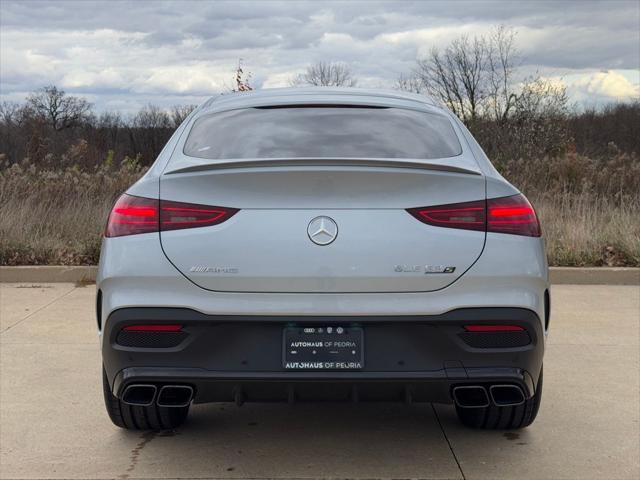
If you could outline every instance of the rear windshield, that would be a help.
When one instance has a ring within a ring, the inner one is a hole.
[[[212,114],[198,119],[191,130],[184,148],[185,155],[209,159],[302,158],[389,158],[428,159],[452,157],[461,154],[461,146],[449,120],[441,115],[397,108],[321,106],[299,107],[264,107],[241,109]]]

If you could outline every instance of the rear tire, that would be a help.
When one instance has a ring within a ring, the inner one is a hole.
[[[462,408],[456,405],[456,411],[459,419],[464,425],[472,428],[485,429],[519,429],[524,428],[532,424],[538,413],[542,395],[543,377],[543,372],[541,370],[538,382],[534,396],[527,400],[522,404],[517,406],[501,407],[493,405],[483,408]]]
[[[112,422],[118,427],[131,430],[168,430],[173,429],[181,425],[185,420],[188,414],[189,406],[183,407],[160,407],[155,404],[147,407],[129,405],[124,403],[112,394],[106,374],[103,368],[103,391],[105,404],[107,412]]]

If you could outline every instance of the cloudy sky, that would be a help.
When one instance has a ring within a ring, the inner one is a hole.
[[[233,83],[233,70],[241,57],[246,70],[253,72],[252,85],[261,88],[288,86],[289,80],[309,64],[320,60],[346,62],[352,69],[362,87],[391,87],[400,73],[409,73],[417,60],[435,46],[443,46],[461,34],[484,34],[500,23],[516,30],[521,59],[520,76],[537,73],[565,83],[573,101],[580,105],[600,105],[610,101],[631,99],[640,95],[640,0],[566,1],[361,1],[339,2],[305,1],[117,1],[20,1],[0,0],[0,95],[3,100],[21,101],[29,91],[51,83],[93,102],[98,110],[112,109],[132,111],[149,102],[165,106],[181,103],[198,103],[213,94],[227,90]]]

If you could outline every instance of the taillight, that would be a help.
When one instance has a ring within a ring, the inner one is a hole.
[[[145,198],[124,194],[118,199],[109,216],[105,233],[105,237],[115,237],[136,234],[216,225],[226,221],[240,210],[236,209]]]
[[[471,230],[485,231],[486,227],[486,203],[483,199],[479,201],[451,204],[408,209],[407,211],[419,220],[427,224],[437,226],[451,228]]]
[[[487,200],[487,228],[489,232],[503,233],[536,237],[541,236],[541,228],[535,211],[524,195],[519,194],[513,196],[491,199]]]
[[[160,200],[160,230],[163,231],[216,225],[226,221],[240,210],[227,208]]]
[[[105,232],[105,237],[116,237],[120,236],[153,232],[157,232],[159,227],[159,201],[156,199],[152,199],[127,195],[123,194],[117,201],[110,213]]]
[[[468,202],[407,209],[408,213],[424,223],[435,226],[452,228],[539,237],[541,233],[540,225],[534,209],[522,194],[512,196]]]

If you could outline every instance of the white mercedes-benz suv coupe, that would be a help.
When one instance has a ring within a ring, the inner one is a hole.
[[[146,174],[117,200],[110,214],[103,241],[97,285],[97,324],[101,339],[105,404],[111,419],[117,426],[133,429],[172,429],[184,421],[191,403],[218,402],[390,401],[454,403],[461,422],[476,428],[524,428],[535,419],[541,399],[543,354],[550,309],[548,271],[539,222],[532,206],[518,190],[499,175],[465,126],[443,106],[427,97],[394,91],[330,88],[266,90],[214,97],[195,110],[176,131]]]

